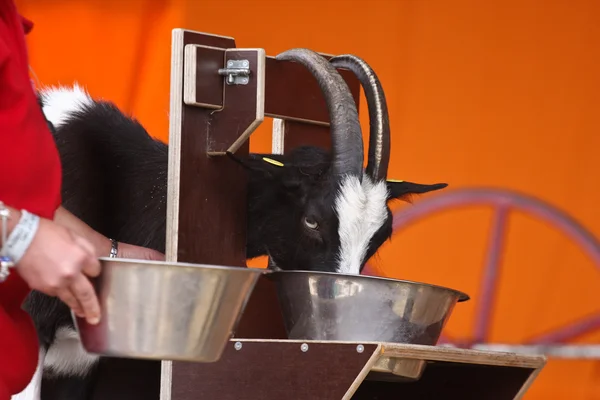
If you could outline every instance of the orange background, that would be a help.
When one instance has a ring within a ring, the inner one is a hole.
[[[37,24],[29,39],[31,64],[41,84],[81,82],[94,95],[109,99],[140,120],[153,136],[168,139],[170,51],[171,29],[177,27],[235,37],[238,47],[262,47],[270,56],[292,47],[305,47],[328,53],[352,52],[366,59],[377,72],[386,90],[393,131],[391,177],[422,182],[447,181],[451,187],[488,186],[508,188],[534,195],[568,212],[596,235],[600,235],[600,187],[598,182],[600,138],[600,2],[596,0],[452,0],[254,0],[250,1],[196,0],[21,0],[17,6]],[[512,213],[500,279],[501,290],[493,320],[492,342],[517,343],[600,310],[600,272],[580,249],[555,230],[523,213]],[[468,338],[472,331],[482,269],[492,213],[488,207],[452,210],[429,217],[397,235],[380,252],[375,263],[389,276],[450,286],[470,293],[472,300],[457,307],[446,330],[454,337]],[[600,399],[600,361],[550,361],[525,399]],[[253,151],[270,151],[270,120],[266,120],[250,143]],[[578,340],[587,343],[599,342],[600,332]],[[366,103],[361,104],[363,128],[367,127]],[[253,265],[261,265],[264,260],[252,260]]]

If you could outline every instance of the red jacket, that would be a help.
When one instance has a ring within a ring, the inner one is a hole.
[[[19,15],[12,0],[0,0],[0,198],[5,204],[20,209],[25,209],[42,217],[51,219],[60,204],[61,173],[59,156],[52,137],[37,101],[29,76],[25,36],[32,28],[32,24]],[[0,283],[0,400],[8,400],[11,395],[24,390],[34,374],[38,358],[38,341],[31,318],[20,307],[29,290],[25,282],[13,271],[5,282]]]

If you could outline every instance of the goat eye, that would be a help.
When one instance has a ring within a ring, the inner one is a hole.
[[[318,223],[314,220],[308,217],[305,217],[304,220],[305,225],[310,229],[312,229],[314,230],[318,228]]]

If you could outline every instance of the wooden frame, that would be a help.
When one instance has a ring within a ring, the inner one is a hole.
[[[246,178],[239,166],[223,155],[230,150],[242,156],[248,153],[248,137],[267,115],[274,117],[274,152],[284,153],[301,144],[312,144],[327,148],[331,145],[327,110],[316,81],[299,65],[265,56],[261,49],[236,49],[234,39],[183,30],[174,30],[172,52],[169,192],[167,216],[167,260],[245,267]],[[369,399],[390,397],[392,391],[408,399],[442,395],[446,398],[461,398],[512,399],[520,397],[545,363],[545,358],[424,346],[397,345],[384,343],[303,342],[287,340],[273,286],[265,279],[259,279],[233,338],[218,362],[206,364],[162,361],[160,400],[191,400],[199,397],[214,399],[275,399],[291,397],[295,399]],[[248,59],[252,73],[247,85],[226,85],[217,70],[224,67],[228,57]],[[353,75],[341,71],[359,105],[360,85]],[[462,390],[452,383],[462,382]]]
[[[263,120],[265,115],[276,116],[283,114],[296,124],[306,125],[319,132],[328,132],[329,117],[316,80],[301,66],[295,63],[266,57],[263,49],[236,49],[232,38],[177,29],[173,31],[172,54],[169,156],[169,187],[167,205],[167,260],[245,267],[246,217],[246,176],[242,168],[224,155],[230,151],[242,156],[248,153],[248,138]],[[261,279],[238,326],[238,334],[253,337],[281,337],[284,333],[278,309],[264,307],[267,303],[273,306],[274,292],[265,280]],[[188,383],[173,377],[193,375],[204,368],[203,364],[162,361],[161,366],[161,380],[160,399],[169,400],[173,391],[179,394]],[[248,60],[251,73],[246,85],[227,85],[217,70],[224,68],[228,59]],[[352,92],[358,104],[360,90],[357,79],[345,70],[342,75],[351,82]],[[210,226],[211,232],[202,228]],[[268,79],[264,71],[269,70]]]

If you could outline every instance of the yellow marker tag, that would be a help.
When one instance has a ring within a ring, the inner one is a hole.
[[[405,181],[402,180],[397,180],[391,179],[387,179],[387,182],[396,183],[400,183]]]
[[[263,161],[264,161],[277,166],[282,167],[284,166],[284,164],[280,162],[270,158],[262,157]]]

